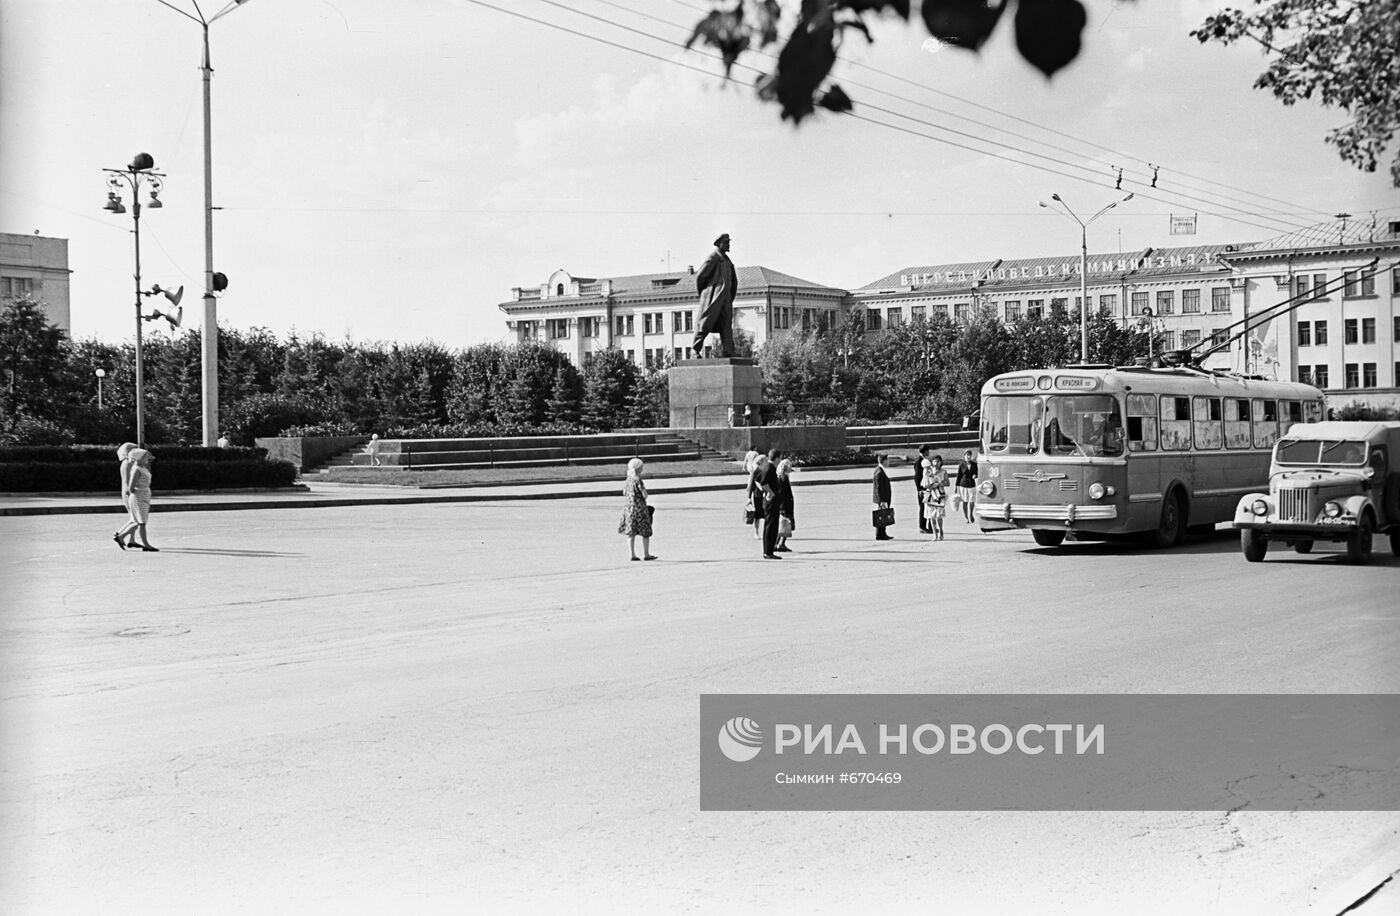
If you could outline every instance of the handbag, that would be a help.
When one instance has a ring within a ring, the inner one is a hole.
[[[778,532],[778,537],[788,537],[792,535],[794,528],[793,522],[788,516],[780,516]]]
[[[895,523],[894,511],[892,507],[875,508],[872,512],[872,525],[877,528],[893,526]]]
[[[747,525],[753,524],[757,516],[756,515],[754,501],[751,497],[746,504],[744,512],[744,523]]]
[[[649,504],[646,508],[649,516],[649,520],[654,520],[655,512],[655,507],[650,505]]]

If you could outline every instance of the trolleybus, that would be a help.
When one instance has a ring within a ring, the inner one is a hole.
[[[1038,545],[1059,546],[1071,532],[1080,541],[1148,531],[1158,546],[1178,544],[1188,526],[1210,526],[1233,519],[1240,496],[1267,487],[1273,443],[1295,423],[1322,419],[1323,393],[1309,385],[1213,372],[1191,367],[1072,367],[1007,373],[991,378],[981,391],[979,490],[974,512],[982,528],[1030,528]]]

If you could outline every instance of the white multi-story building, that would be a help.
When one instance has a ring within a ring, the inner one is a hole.
[[[507,327],[514,340],[540,340],[569,354],[573,362],[582,368],[596,351],[615,346],[639,366],[658,368],[693,357],[697,295],[694,268],[684,271],[598,279],[577,277],[560,268],[537,288],[513,288],[511,300],[498,305],[507,317]],[[796,327],[815,330],[832,326],[844,310],[845,290],[822,286],[761,266],[738,266],[734,327],[752,337],[756,349],[773,335]],[[706,355],[715,352],[719,339],[711,334]]]
[[[68,239],[5,233],[0,233],[0,304],[28,297],[44,304],[49,321],[71,334],[70,305],[70,271],[68,265]]]

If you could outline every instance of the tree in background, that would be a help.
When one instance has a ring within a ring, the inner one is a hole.
[[[584,372],[583,397],[581,407],[582,421],[589,426],[604,432],[630,425],[629,398],[637,383],[639,371],[635,364],[616,348],[609,348],[594,353]]]
[[[1192,35],[1202,42],[1218,41],[1226,45],[1248,38],[1269,54],[1269,64],[1253,85],[1272,92],[1285,106],[1315,98],[1323,105],[1346,112],[1350,121],[1328,133],[1325,141],[1335,146],[1342,159],[1367,172],[1375,170],[1400,125],[1400,68],[1396,62],[1400,39],[1400,0],[1353,0],[1343,3],[1330,0],[1253,0],[1253,10],[1226,9],[1208,18]],[[1389,165],[1393,184],[1400,188],[1400,150]]]
[[[54,421],[61,419],[65,412],[64,398],[54,396],[66,387],[70,349],[66,333],[48,320],[43,305],[32,298],[24,297],[8,303],[0,311],[0,373],[0,425],[8,431],[23,419]]]

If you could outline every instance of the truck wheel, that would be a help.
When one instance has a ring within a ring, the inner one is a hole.
[[[1175,545],[1181,541],[1183,529],[1182,525],[1183,517],[1181,496],[1174,491],[1167,495],[1163,502],[1158,529],[1154,532],[1153,539],[1154,545],[1159,548],[1167,548]]]
[[[1363,514],[1356,527],[1348,537],[1347,542],[1347,554],[1349,562],[1356,565],[1364,565],[1370,562],[1372,550],[1373,523],[1369,514]]]
[[[1306,554],[1311,553],[1314,545],[1314,540],[1302,540],[1294,543],[1293,548],[1297,554]]]
[[[1267,553],[1268,541],[1261,532],[1250,529],[1242,529],[1241,534],[1241,545],[1244,556],[1248,562],[1261,562]]]
[[[1033,537],[1037,545],[1044,547],[1057,547],[1061,545],[1065,539],[1066,533],[1062,531],[1046,529],[1032,529]]]

